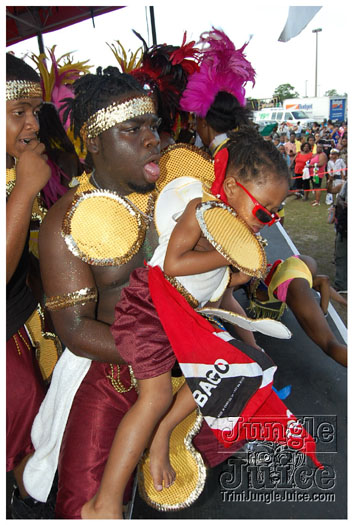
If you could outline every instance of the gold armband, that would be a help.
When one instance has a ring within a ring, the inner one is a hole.
[[[54,311],[70,307],[78,304],[83,305],[89,302],[97,302],[98,296],[97,288],[84,288],[77,291],[61,295],[56,296],[48,297],[45,302],[45,306],[49,311]]]

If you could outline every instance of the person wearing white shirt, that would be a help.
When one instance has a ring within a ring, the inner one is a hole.
[[[345,175],[346,165],[343,159],[339,157],[339,152],[336,148],[332,148],[330,152],[330,159],[327,165],[328,176],[333,175],[333,182],[332,187],[334,187],[341,182]],[[332,193],[327,193],[326,200],[326,204],[330,205],[333,201]]]

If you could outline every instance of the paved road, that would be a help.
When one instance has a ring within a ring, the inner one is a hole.
[[[307,429],[316,436],[318,457],[325,466],[325,471],[318,471],[309,460],[303,460],[302,455],[289,452],[285,457],[279,448],[271,445],[261,446],[253,451],[234,456],[208,472],[205,490],[190,508],[175,512],[158,512],[147,505],[137,495],[133,512],[133,519],[303,519],[343,519],[347,517],[346,446],[346,381],[347,377],[346,370],[324,354],[305,334],[290,311],[286,311],[282,320],[294,334],[291,340],[283,341],[259,335],[257,340],[266,350],[278,367],[274,384],[277,390],[291,384],[291,393],[285,402],[297,417],[302,416]],[[270,242],[267,251],[269,261],[290,256],[295,248],[288,243],[281,227],[265,228],[263,236]],[[345,338],[345,328],[339,324],[339,329],[335,324],[335,310],[328,320],[337,337],[341,339],[340,328]],[[236,296],[244,305],[246,299],[242,291]]]

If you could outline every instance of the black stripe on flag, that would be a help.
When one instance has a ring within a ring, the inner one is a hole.
[[[193,394],[194,398],[204,415],[217,418],[230,416],[235,417],[240,416],[247,403],[260,387],[263,381],[263,373],[272,368],[276,368],[271,358],[264,352],[234,338],[227,341],[235,348],[234,357],[231,364],[224,365],[208,364],[210,365],[201,364],[197,372],[197,366],[185,363],[180,363],[180,367],[184,372],[187,382]],[[240,354],[245,354],[251,359],[251,363],[241,363],[237,364],[237,349]],[[252,363],[256,365],[258,370],[247,370],[247,374],[242,375],[242,367],[247,368],[251,368]],[[228,375],[233,372],[234,368],[234,376]],[[196,376],[197,373],[203,376]]]
[[[235,417],[239,416],[247,403],[252,396],[258,389],[262,381],[262,376],[251,377],[237,376],[238,377],[223,378],[218,385],[214,385],[204,378],[194,378],[188,377],[187,382],[193,394],[195,400],[200,407],[202,413],[208,416],[217,418],[230,416]]]

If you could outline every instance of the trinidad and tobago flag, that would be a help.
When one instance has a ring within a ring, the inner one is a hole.
[[[324,468],[315,456],[316,446],[312,436],[308,433],[271,387],[276,366],[266,353],[235,339],[227,332],[215,328],[191,307],[182,295],[164,278],[163,273],[159,267],[149,267],[149,287],[152,299],[180,366],[195,400],[201,411],[205,420],[223,446],[228,447],[240,440],[259,440],[277,442],[302,452],[312,459],[316,466]]]

